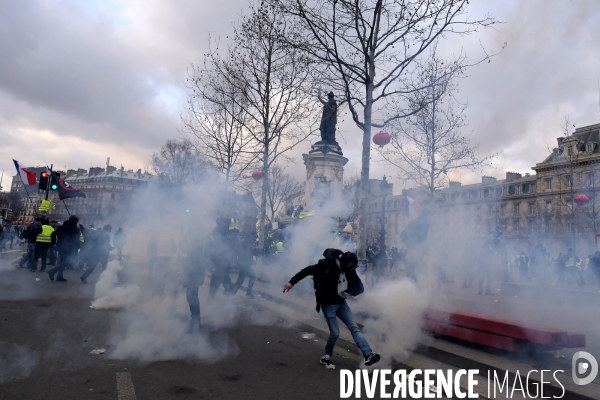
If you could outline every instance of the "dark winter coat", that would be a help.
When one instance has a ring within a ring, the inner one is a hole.
[[[81,232],[75,222],[67,220],[52,233],[53,237],[53,241],[57,242],[57,251],[67,253],[75,252],[79,249],[80,245],[80,238]]]
[[[317,264],[309,266],[303,269],[291,278],[289,282],[293,285],[295,285],[307,276],[313,276],[316,299],[317,304],[316,309],[318,313],[322,306],[345,303],[345,299],[339,296],[337,292],[338,282],[341,272],[340,268],[336,262],[344,252],[337,249],[326,249],[323,254],[324,258],[319,260]],[[355,270],[345,273],[349,288],[345,292],[353,296],[357,296],[365,291],[362,283]]]

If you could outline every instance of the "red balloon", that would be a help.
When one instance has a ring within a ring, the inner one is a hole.
[[[574,197],[574,202],[580,206],[584,205],[589,203],[589,199],[588,196],[581,194]]]
[[[382,148],[389,143],[391,139],[390,135],[382,131],[373,136],[373,142],[378,145]]]
[[[255,180],[261,180],[263,177],[263,173],[259,171],[256,171],[252,173],[252,178]]]

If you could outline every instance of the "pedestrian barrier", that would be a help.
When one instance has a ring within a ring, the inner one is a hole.
[[[565,331],[543,326],[490,315],[438,306],[431,306],[423,314],[423,329],[435,333],[495,348],[514,352],[525,349],[531,344],[537,345],[549,350],[555,350],[566,347],[571,348],[585,347],[585,334]]]

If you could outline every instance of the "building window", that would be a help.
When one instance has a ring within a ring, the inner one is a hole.
[[[513,230],[514,234],[518,234],[520,233],[519,229],[520,227],[519,222],[520,221],[517,220],[513,221]]]
[[[528,222],[528,228],[529,232],[535,233],[535,228],[534,219],[529,219]]]
[[[519,203],[517,203],[513,205],[513,214],[515,215],[519,215]]]
[[[508,194],[510,195],[514,195],[515,193],[515,187],[516,186],[512,185],[508,187]]]
[[[592,142],[588,142],[586,145],[586,150],[588,153],[592,153],[594,149],[594,143]]]
[[[527,194],[529,192],[530,186],[529,184],[523,184],[522,187],[522,192],[523,194]]]
[[[594,173],[589,173],[588,176],[588,185],[590,186],[594,186]]]
[[[483,194],[484,197],[487,198],[488,198],[490,193],[490,189],[486,189],[488,188],[484,189]]]
[[[493,210],[492,206],[488,206],[488,217],[492,217],[493,215]]]
[[[502,188],[498,187],[497,189],[496,187],[495,194],[496,197],[500,197],[502,194]]]
[[[504,204],[503,206],[502,204],[501,209],[500,215],[503,217],[506,215],[506,211],[505,213],[506,208]]]
[[[531,186],[531,192],[534,193],[536,192],[536,184],[534,183],[529,185]]]
[[[573,228],[574,230],[573,223],[574,222],[568,222],[567,225],[568,233],[573,233]]]
[[[547,233],[551,232],[551,221],[550,219],[546,219],[545,222],[545,232]]]
[[[572,175],[571,177],[570,175],[566,177],[566,182],[567,188],[572,188],[573,181],[572,180]]]
[[[568,148],[568,154],[569,156],[573,155],[573,148],[574,147],[570,146]]]
[[[552,202],[550,201],[546,201],[546,211],[547,213],[551,213],[552,211]]]
[[[533,203],[529,203],[529,214],[532,215],[535,213],[535,204]]]
[[[546,184],[547,190],[551,190],[552,188],[552,179],[550,178],[551,179],[546,179]]]
[[[115,194],[113,193],[111,193],[111,199],[114,199],[115,198]]]

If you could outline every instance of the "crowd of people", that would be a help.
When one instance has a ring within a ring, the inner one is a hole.
[[[27,249],[18,263],[19,268],[27,268],[32,272],[38,271],[47,272],[50,280],[60,282],[67,282],[63,274],[64,270],[80,270],[84,271],[80,278],[82,283],[87,283],[87,279],[99,263],[104,271],[107,266],[110,252],[116,247],[119,261],[122,257],[122,249],[126,240],[121,227],[112,236],[112,226],[104,225],[101,229],[97,229],[92,225],[85,227],[80,223],[78,216],[71,216],[61,224],[56,221],[41,217],[36,218],[31,225],[24,227],[15,227],[13,231],[13,239],[17,237],[21,245],[27,244]],[[54,267],[47,271],[48,266]],[[111,245],[111,239],[114,245]]]

